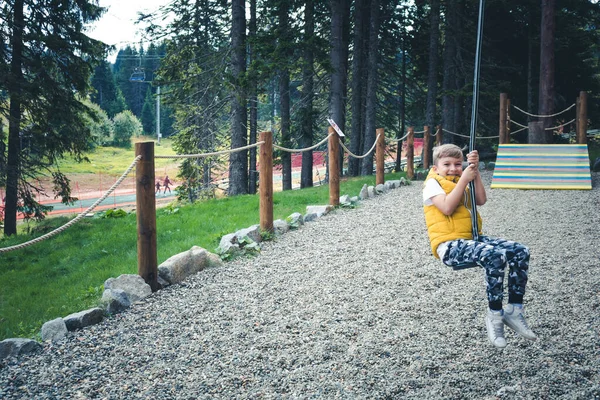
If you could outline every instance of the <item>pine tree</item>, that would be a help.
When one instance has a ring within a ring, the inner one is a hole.
[[[2,116],[9,121],[8,145],[6,151],[6,169],[1,169],[0,174],[6,176],[6,200],[4,234],[9,235],[16,234],[17,203],[21,203],[26,217],[43,218],[44,208],[36,201],[35,193],[40,190],[29,182],[29,178],[54,165],[63,154],[70,153],[78,159],[82,158],[82,152],[89,148],[91,133],[86,123],[86,115],[94,115],[92,110],[79,100],[90,92],[90,77],[94,67],[100,62],[106,51],[105,44],[87,37],[84,32],[86,24],[93,22],[102,15],[103,9],[91,1],[82,0],[61,2],[63,8],[56,8],[55,2],[27,0],[13,0],[0,3],[0,13],[4,19],[0,29],[4,45],[0,51],[0,69],[4,78],[0,81],[0,91],[6,91],[10,104],[8,109],[1,107]],[[71,201],[68,180],[59,171],[53,174],[64,202]],[[27,148],[20,148],[22,137],[29,137]]]

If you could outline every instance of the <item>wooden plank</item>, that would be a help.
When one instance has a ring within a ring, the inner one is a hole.
[[[538,189],[548,189],[587,190],[591,189],[591,182],[588,149],[586,144],[499,144],[496,164],[492,181],[491,188]]]

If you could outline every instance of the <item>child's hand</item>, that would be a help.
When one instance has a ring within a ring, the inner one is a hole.
[[[467,154],[467,162],[470,164],[474,164],[478,166],[479,164],[479,157],[478,152],[477,150],[473,150],[473,151]]]
[[[466,182],[470,182],[474,180],[477,176],[479,172],[478,169],[478,164],[474,164],[470,163],[468,167],[463,170],[460,180],[466,180]]]

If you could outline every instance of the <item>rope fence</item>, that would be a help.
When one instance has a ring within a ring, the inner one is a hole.
[[[355,158],[360,159],[365,158],[371,154],[375,148],[380,137],[378,134],[372,146],[369,151],[361,156],[356,155],[349,150],[344,144],[340,139],[339,143],[346,153]]]
[[[166,155],[157,155],[153,158],[160,159],[180,159],[184,158],[188,159],[195,158],[202,158],[221,155],[238,152],[260,146],[264,143],[259,141],[259,142],[249,145],[233,149],[230,149],[216,152],[206,153],[193,154],[173,155],[174,156]]]
[[[79,221],[92,211],[114,191],[122,182],[136,165],[141,158],[141,156],[137,156],[132,163],[115,183],[109,188],[105,194],[84,211],[76,216],[75,218],[58,228],[39,237],[24,243],[4,248],[0,248],[0,253],[7,252],[24,248],[48,239],[64,231]]]
[[[511,106],[526,115],[532,117],[540,118],[553,117],[561,114],[572,109],[572,108],[576,106],[576,103],[574,103],[562,111],[553,114],[545,115],[538,115],[530,113],[514,105]]]
[[[312,150],[320,146],[326,142],[327,142],[331,134],[330,134],[318,143],[310,147],[299,149],[292,149],[273,144],[273,148],[283,151],[292,153],[299,152],[303,152]]]

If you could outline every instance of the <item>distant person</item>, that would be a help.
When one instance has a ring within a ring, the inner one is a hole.
[[[172,183],[167,175],[164,180],[163,182],[164,192],[165,194],[168,189],[170,194],[171,192],[171,190],[169,185]]]
[[[157,194],[161,192],[160,191],[161,187],[160,180],[157,180],[155,185],[156,189],[155,193]]]

